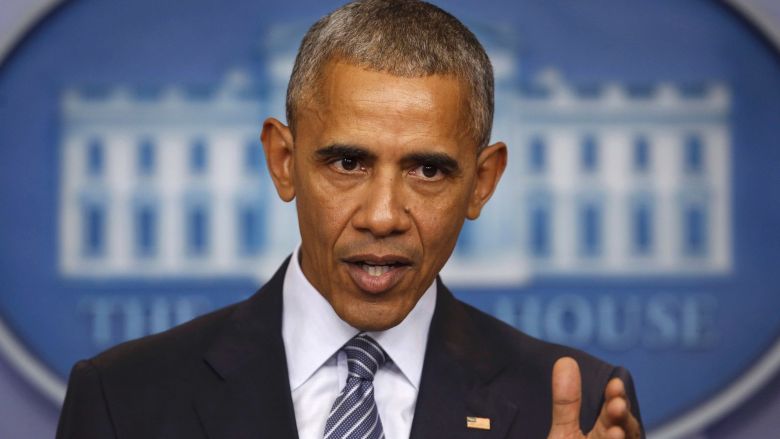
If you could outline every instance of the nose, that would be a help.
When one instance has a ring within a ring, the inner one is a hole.
[[[406,232],[411,226],[411,218],[405,210],[405,198],[402,177],[390,171],[380,175],[375,175],[363,191],[361,204],[352,221],[354,227],[359,230],[366,231],[379,238]]]

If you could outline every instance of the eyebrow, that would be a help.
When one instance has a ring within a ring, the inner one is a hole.
[[[453,175],[460,173],[460,166],[457,160],[451,156],[445,153],[433,152],[415,152],[403,156],[401,160],[405,163],[429,165],[434,166],[446,173]],[[360,146],[347,144],[331,144],[314,151],[319,160],[326,161],[336,158],[347,157],[353,158],[358,160],[369,161],[377,159],[376,155],[365,148]]]
[[[451,174],[456,174],[460,172],[460,167],[458,161],[451,156],[445,153],[422,152],[420,153],[412,153],[405,156],[401,159],[405,162],[415,163],[434,166],[446,173]]]
[[[333,144],[321,148],[315,151],[315,153],[320,160],[327,160],[340,157],[348,157],[360,160],[372,159],[376,158],[375,154],[360,146],[343,144]]]

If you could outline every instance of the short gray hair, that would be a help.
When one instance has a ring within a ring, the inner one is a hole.
[[[473,33],[454,16],[427,2],[415,0],[358,0],[345,5],[317,21],[304,36],[295,61],[287,92],[286,109],[288,123],[294,133],[298,104],[304,99],[313,97],[325,66],[330,61],[339,60],[367,69],[404,77],[420,77],[432,75],[452,75],[469,88],[470,134],[481,148],[489,143],[494,108],[494,80],[492,67],[486,52]]]

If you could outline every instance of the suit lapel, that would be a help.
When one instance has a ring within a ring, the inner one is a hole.
[[[214,372],[215,378],[202,383],[195,402],[195,409],[209,439],[298,438],[281,330],[282,302],[282,285],[289,258],[266,285],[249,300],[237,306],[224,329],[215,339],[204,360]],[[410,439],[425,439],[434,437],[461,438],[504,438],[514,419],[517,407],[491,386],[491,380],[500,373],[506,363],[499,352],[487,348],[463,305],[438,280],[437,303],[431,325]],[[465,423],[468,416],[490,418],[491,430],[468,429]]]
[[[437,304],[431,326],[413,424],[410,439],[423,439],[435,437],[460,438],[504,438],[514,419],[517,407],[490,385],[492,379],[500,373],[506,363],[499,352],[488,349],[465,309],[438,279]],[[490,430],[467,428],[467,417],[490,418]]]
[[[282,309],[282,286],[285,272],[289,261],[289,257],[268,283],[250,299],[237,306],[221,334],[219,334],[204,358],[218,378],[204,382],[195,403],[195,408],[209,439],[276,438],[297,438],[297,433],[281,329]]]

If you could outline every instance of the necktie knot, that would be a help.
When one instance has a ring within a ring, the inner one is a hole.
[[[343,348],[347,355],[348,363],[348,369],[350,377],[357,377],[363,380],[372,381],[376,372],[387,360],[387,355],[375,340],[366,334],[359,334],[347,342]]]
[[[324,439],[345,439],[349,438],[374,439],[384,439],[383,428],[374,397],[373,379],[376,372],[387,360],[387,355],[377,342],[367,335],[361,333],[347,342],[342,349],[347,355],[349,375],[344,387],[334,402],[326,423]]]

